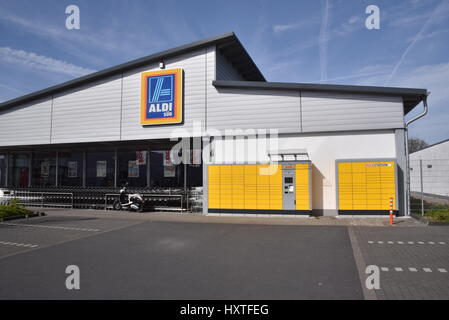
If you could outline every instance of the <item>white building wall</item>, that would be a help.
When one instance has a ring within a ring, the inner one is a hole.
[[[49,98],[44,100],[40,100],[34,103],[27,104],[3,111],[0,110],[0,146],[26,145],[45,144],[50,143],[52,99]]]
[[[423,193],[449,197],[449,140],[414,153],[410,154],[410,188],[412,192],[421,192],[421,164],[420,160],[422,160]]]
[[[231,64],[216,52],[215,45],[197,50],[165,60],[166,68],[183,68],[185,72],[184,105],[184,123],[180,125],[141,126],[140,121],[140,78],[141,72],[160,69],[156,63],[58,94],[43,101],[0,112],[0,146],[31,144],[67,143],[169,138],[173,136],[184,136],[201,135],[202,130],[219,130],[222,135],[226,129],[241,130],[278,129],[279,133],[290,133],[403,128],[403,115],[401,98],[314,92],[299,92],[301,90],[216,88],[212,84],[217,72],[226,78],[236,78],[238,74]],[[27,128],[27,130],[17,130],[17,128]]]
[[[120,119],[121,97],[121,76],[114,76],[86,86],[65,92],[54,97],[53,104],[52,130],[51,143],[67,143],[80,142],[103,141],[116,141],[120,139]]]
[[[314,210],[323,210],[325,214],[335,215],[337,209],[336,178],[335,173],[336,159],[373,159],[396,158],[395,132],[391,130],[384,131],[332,133],[303,134],[295,136],[279,136],[278,145],[279,151],[295,149],[306,149],[313,166],[312,175],[312,202]],[[266,164],[269,160],[267,154],[277,144],[268,142],[262,142],[252,138],[248,139],[240,138],[215,140],[212,144],[213,156],[212,163],[253,163],[258,162]],[[242,146],[248,147],[248,152],[242,152]]]
[[[335,131],[377,129],[402,128],[404,125],[403,103],[401,97],[395,97],[355,94],[313,92],[301,91],[301,98],[302,132]]]

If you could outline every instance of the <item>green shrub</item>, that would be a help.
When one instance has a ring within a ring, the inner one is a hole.
[[[0,218],[5,218],[5,217],[21,215],[33,213],[31,211],[19,205],[17,199],[12,199],[8,205],[0,205]]]
[[[426,214],[431,220],[449,222],[449,206],[445,205],[433,205],[426,213]]]

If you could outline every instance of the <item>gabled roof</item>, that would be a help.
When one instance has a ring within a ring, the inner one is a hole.
[[[412,110],[415,106],[419,104],[428,93],[426,89],[405,88],[391,87],[362,86],[344,85],[321,84],[299,83],[267,82],[235,81],[214,80],[212,84],[216,87],[231,88],[266,88],[286,90],[293,90],[316,91],[329,92],[350,93],[367,94],[389,96],[399,96],[403,98],[404,114],[406,114]]]
[[[2,103],[0,103],[0,110],[4,110],[22,104],[30,102],[90,83],[143,66],[185,53],[216,44],[218,50],[234,65],[245,80],[252,81],[265,81],[264,77],[237,37],[234,32],[230,32],[217,36],[209,38],[160,52],[141,58],[115,66],[54,86],[19,97]]]

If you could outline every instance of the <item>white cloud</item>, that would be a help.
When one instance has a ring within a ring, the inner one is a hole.
[[[18,50],[8,47],[0,47],[0,61],[5,63],[12,64],[43,71],[63,74],[75,77],[81,76],[95,71],[95,70],[84,68],[67,62],[36,54],[32,52],[27,52],[22,50]]]
[[[352,16],[347,20],[349,21],[345,22],[338,27],[333,31],[337,36],[345,36],[355,31],[364,27],[364,18],[360,15],[355,15],[357,16]]]

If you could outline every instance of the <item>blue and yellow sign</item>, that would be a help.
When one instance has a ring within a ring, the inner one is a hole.
[[[142,73],[141,78],[141,125],[166,124],[171,124],[182,123],[183,119],[183,71],[182,69],[165,70],[146,72]]]

